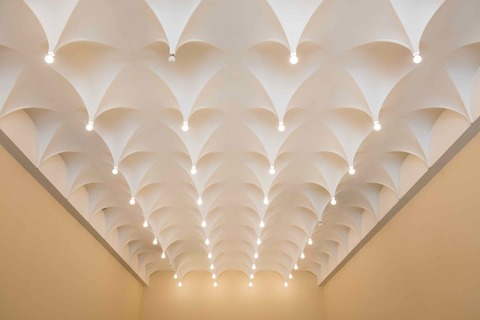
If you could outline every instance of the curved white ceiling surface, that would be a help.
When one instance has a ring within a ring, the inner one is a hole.
[[[295,267],[313,272],[321,282],[480,115],[480,0],[300,0],[170,0],[4,0],[0,4],[0,127],[145,282],[155,270],[174,270],[180,278],[193,271],[204,270],[220,275],[227,270],[239,270],[247,274],[264,270],[276,271],[286,279]],[[44,59],[48,52],[55,54],[50,65]],[[412,62],[416,52],[424,59],[419,64]],[[298,59],[297,65],[289,62],[291,54]],[[169,64],[169,55],[177,60]]]

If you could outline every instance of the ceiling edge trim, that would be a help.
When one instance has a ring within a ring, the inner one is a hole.
[[[135,271],[108,243],[79,212],[58,190],[43,174],[28,158],[12,141],[0,128],[0,143],[33,178],[59,203],[109,252],[142,286],[147,287],[146,283]]]
[[[477,118],[470,126],[447,150],[427,171],[406,193],[372,229],[346,256],[328,275],[327,277],[320,282],[319,286],[323,286],[339,272],[369,241],[371,239],[406,205],[417,193],[435,177],[438,172],[448,163],[480,132],[480,118]]]

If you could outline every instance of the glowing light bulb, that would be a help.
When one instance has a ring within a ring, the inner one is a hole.
[[[259,224],[260,228],[264,228],[265,226],[265,224],[263,220],[261,220]]]
[[[312,245],[313,244],[313,240],[310,238],[309,238],[307,243],[309,244],[307,245]]]
[[[207,225],[205,220],[204,219],[201,223],[201,225],[204,229],[206,226]]]
[[[260,245],[262,242],[260,238],[257,238],[257,242],[256,240],[257,245]]]
[[[52,64],[54,61],[55,54],[52,52],[48,52],[48,53],[45,57],[44,59],[47,64]]]
[[[422,58],[419,52],[415,52],[413,55],[413,62],[416,64],[418,64],[422,62]]]
[[[267,196],[265,196],[263,200],[263,202],[266,206],[267,205],[269,204],[269,200]]]
[[[284,287],[288,287],[288,282],[285,281],[284,283]]]
[[[294,270],[298,270],[298,265],[296,263],[294,266]]]
[[[295,52],[292,52],[290,55],[290,63],[294,65],[298,63],[298,58]]]
[[[211,270],[214,270],[214,264],[211,264],[210,267]]]
[[[144,220],[143,225],[144,228],[147,228],[148,226],[148,221],[146,220]]]
[[[179,282],[178,285],[178,287],[182,287],[182,282]]]
[[[376,131],[380,131],[382,127],[378,120],[377,120],[375,121],[374,122],[374,130]]]
[[[117,166],[114,166],[112,170],[112,174],[117,175],[119,171]]]
[[[202,205],[203,203],[203,201],[201,197],[198,197],[197,202],[196,201],[197,205]]]
[[[212,259],[213,256],[211,252],[209,252],[208,255],[208,259]]]
[[[210,244],[210,241],[208,237],[205,241],[205,244],[208,245]]]
[[[214,288],[215,287],[219,286],[218,285],[216,281],[213,283]]]
[[[157,238],[154,238],[153,243],[152,241],[153,245],[157,245],[158,243],[158,242]]]
[[[256,270],[256,264],[253,264],[252,266],[252,270]]]
[[[166,257],[166,256],[165,252],[162,252],[161,257],[161,259],[165,259]]]
[[[250,279],[254,279],[254,274],[252,274],[254,273],[250,274]]]
[[[197,171],[196,166],[192,166],[191,170],[191,174],[194,175],[198,172]]]
[[[348,171],[350,175],[354,175],[356,172],[355,168],[353,166],[349,166],[349,171]]]
[[[135,205],[136,201],[134,197],[131,197],[130,202],[129,200],[130,205]]]
[[[281,120],[278,125],[278,131],[280,132],[284,132],[285,130],[285,126],[283,122]]]
[[[212,274],[212,279],[216,279],[217,277],[215,273]]]
[[[336,205],[337,203],[337,202],[335,198],[336,197],[332,197],[330,203],[332,205]]]
[[[256,253],[255,251],[254,258],[257,259],[258,259],[259,256],[257,251]]]
[[[290,273],[288,277],[289,279],[293,279],[293,275]]]
[[[187,132],[189,129],[188,121],[184,121],[182,127],[181,126],[182,131]]]
[[[253,287],[253,282],[249,282],[248,286],[249,284],[249,287]]]
[[[300,256],[301,259],[305,259],[305,255],[303,251]]]
[[[269,174],[272,175],[274,175],[276,171],[273,165],[271,165],[269,170]]]
[[[175,280],[178,279],[178,275],[175,273],[173,277]]]
[[[94,126],[94,123],[91,121],[89,121],[86,126],[87,127],[85,127],[88,132],[89,130],[89,132],[93,130]]]
[[[175,54],[170,54],[168,58],[168,62],[171,64],[175,63],[176,59]]]

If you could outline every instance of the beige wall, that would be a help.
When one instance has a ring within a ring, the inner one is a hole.
[[[206,272],[197,272],[188,274],[183,281],[183,287],[179,288],[171,273],[162,272],[152,275],[149,286],[144,292],[142,320],[151,320],[155,319],[170,320],[194,319],[199,320],[218,320],[222,319],[237,320],[253,319],[266,320],[303,320],[324,319],[322,288],[316,287],[316,279],[312,274],[304,272],[297,273],[288,288],[283,287],[283,280],[278,274],[271,272],[261,272],[256,275],[253,287],[248,287],[249,278],[241,272],[227,272],[222,274],[218,281],[218,287],[214,288],[210,274]]]
[[[419,193],[325,285],[325,300],[328,320],[367,319],[371,320],[380,319],[480,319],[480,136],[477,136]]]
[[[120,263],[91,235],[22,168],[1,146],[0,149],[0,320],[40,319],[79,320],[138,319],[141,305],[142,287],[138,281],[122,267]]]

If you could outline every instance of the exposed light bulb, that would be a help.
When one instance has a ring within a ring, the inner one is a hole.
[[[175,280],[178,279],[178,275],[175,273],[173,277]]]
[[[119,171],[117,166],[114,166],[112,170],[112,174],[117,175]]]
[[[131,197],[130,202],[129,200],[130,205],[135,205],[136,201],[134,197]]]
[[[164,252],[162,252],[161,257],[161,259],[165,259],[166,257],[166,253]]]
[[[248,286],[249,284],[249,287],[253,287],[253,282],[249,282]]]
[[[256,264],[253,264],[252,266],[252,270],[256,270]]]
[[[148,221],[146,220],[144,220],[143,225],[144,228],[147,228],[148,226]]]
[[[336,197],[332,197],[330,203],[332,205],[336,205],[337,203],[337,202],[335,198]]]
[[[382,127],[378,120],[377,120],[375,121],[374,122],[374,130],[376,131],[380,131]]]
[[[178,285],[178,287],[182,287],[182,282],[179,282]]]
[[[255,251],[254,258],[257,259],[258,259],[259,256],[257,251],[256,253]]]
[[[294,270],[298,270],[298,266],[295,262],[294,269]]]
[[[288,277],[289,279],[293,279],[293,276],[291,272]]]
[[[92,131],[94,127],[94,123],[92,121],[88,121],[87,125],[86,125],[85,129],[90,132],[91,131]]]
[[[422,62],[422,58],[419,52],[415,52],[413,55],[413,62],[416,64],[418,64]]]
[[[285,130],[285,126],[283,122],[281,120],[278,125],[278,131],[280,132],[284,132]]]
[[[205,241],[205,244],[208,245],[210,244],[210,241],[208,237]]]
[[[300,256],[301,259],[305,259],[305,255],[303,251]]]
[[[294,65],[298,63],[298,58],[295,52],[292,52],[290,55],[290,63]]]
[[[262,242],[260,238],[257,238],[257,242],[256,240],[257,245],[260,245]]]
[[[264,228],[265,226],[265,224],[263,220],[261,220],[259,224],[260,228]]]
[[[215,287],[219,286],[218,285],[216,281],[213,283],[214,288]]]
[[[192,166],[191,169],[191,171],[190,171],[192,175],[195,175],[197,172],[196,166]]]
[[[184,121],[182,127],[181,126],[182,131],[187,132],[189,129],[188,121]]]
[[[176,59],[175,54],[170,54],[168,58],[168,62],[171,64],[175,63]]]
[[[204,229],[206,226],[207,225],[205,220],[204,219],[201,223],[201,225]]]
[[[212,279],[216,279],[217,277],[215,273],[212,274]]]
[[[158,242],[157,238],[154,238],[153,243],[152,241],[153,245],[157,245],[158,243]]]
[[[211,270],[214,270],[215,266],[214,268],[214,264],[211,264],[210,267]]]
[[[255,274],[251,273],[249,278],[252,279],[254,279],[254,275]]]
[[[285,281],[284,283],[284,287],[288,287],[288,282]]]
[[[267,205],[269,204],[269,200],[267,196],[265,196],[263,200],[263,202],[266,206]]]
[[[309,238],[307,243],[309,244],[307,245],[312,245],[313,243],[313,242],[312,238]]]
[[[201,197],[198,197],[197,202],[196,201],[197,205],[202,205],[203,203],[203,201]]]
[[[52,52],[48,52],[48,53],[45,57],[44,59],[47,64],[52,64],[54,61],[55,54]]]
[[[269,169],[269,173],[270,175],[274,175],[276,171],[273,165],[271,165]]]
[[[354,175],[356,172],[355,168],[351,165],[350,167],[349,165],[349,169],[348,171],[350,175]]]

